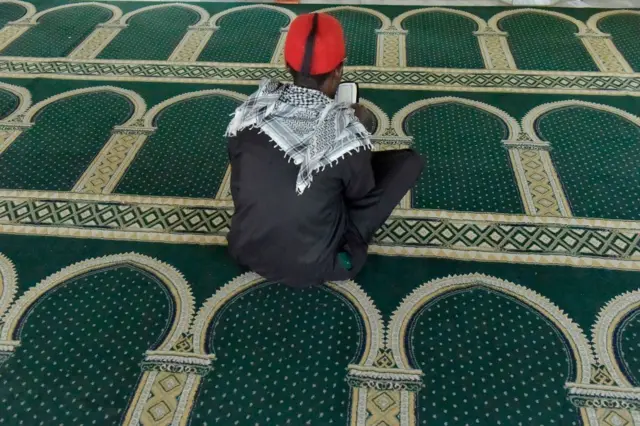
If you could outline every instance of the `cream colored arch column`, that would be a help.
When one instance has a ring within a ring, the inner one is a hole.
[[[189,27],[187,33],[169,57],[168,62],[195,62],[215,31],[215,27],[209,23],[209,13],[199,8],[195,9],[200,15],[200,21],[195,25]]]
[[[621,361],[615,350],[618,329],[626,319],[640,308],[640,290],[623,293],[608,302],[598,314],[596,322],[592,329],[592,345],[595,350],[597,362],[592,368],[593,372],[591,379],[588,383],[571,383],[567,385],[569,399],[576,406],[580,408],[587,407],[593,411],[599,425],[615,425],[640,426],[640,387],[634,387],[625,374],[621,365]]]
[[[0,29],[0,51],[1,51],[30,28],[36,24],[32,19],[36,13],[36,8],[31,4],[23,1],[15,0],[0,0],[0,4],[4,3],[11,4],[15,4],[23,7],[26,11],[25,15],[16,21],[10,22]]]
[[[391,26],[391,28],[375,30],[378,35],[377,44],[376,66],[381,67],[406,67],[406,37],[407,31],[397,27]]]
[[[520,132],[516,138],[503,141],[503,143],[508,150],[522,197],[527,215],[561,217],[568,217],[572,215],[549,154],[549,143],[532,136],[526,132]]]
[[[378,59],[382,59],[376,66],[395,67],[407,67],[406,52],[406,38],[408,31],[402,28],[402,21],[416,11],[410,11],[402,14],[395,18],[389,28],[380,34],[382,37],[378,39]]]
[[[473,33],[477,38],[481,48],[481,52],[487,69],[515,70],[517,67],[508,45],[507,39],[508,33],[493,29],[489,25],[482,29]]]
[[[31,107],[31,93],[25,88],[0,82],[0,91],[7,91],[18,97],[19,101],[18,107],[8,116],[0,121],[0,155],[8,148],[23,131],[31,127],[31,123],[25,122],[24,118],[26,111]]]
[[[193,98],[210,95],[218,95],[227,96],[242,101],[246,100],[246,95],[235,92],[217,89],[187,93],[168,99],[153,107],[145,115],[146,107],[142,98],[135,94],[138,98],[134,103],[136,107],[134,114],[124,125],[115,127],[111,138],[82,176],[74,187],[73,191],[83,193],[109,194],[113,192],[149,136],[153,134],[157,129],[154,123],[156,116],[164,109],[176,103]],[[223,181],[221,188],[229,188],[230,168],[228,168]]]
[[[640,126],[640,118],[621,110],[610,106],[575,100],[570,100],[543,104],[534,108],[525,115],[522,120],[522,127],[523,131],[515,141],[505,141],[506,145],[510,144],[521,151],[521,168],[526,176],[535,210],[529,214],[535,215],[572,217],[570,205],[560,182],[557,172],[549,154],[550,143],[540,139],[535,130],[535,123],[544,113],[560,108],[574,106],[591,108],[618,115]]]
[[[58,7],[44,11],[45,13],[55,9],[59,9],[73,6],[90,5],[94,5],[107,8],[112,12],[112,17],[105,24],[99,24],[93,32],[67,56],[74,59],[93,59],[115,36],[119,31],[117,22],[122,18],[122,11],[117,7],[109,4],[95,3],[90,3],[80,3]]]
[[[114,6],[113,7],[113,16],[108,22],[98,25],[96,29],[75,49],[68,55],[69,58],[74,59],[94,59],[115,37],[127,24],[118,23],[122,17],[122,11]]]
[[[499,20],[512,13],[503,12],[495,15],[489,20],[486,28],[476,33],[483,47],[483,54],[490,64],[490,69],[518,69],[508,43],[508,33],[500,30],[498,24]],[[522,9],[526,11],[531,9]]]
[[[123,173],[122,165],[134,147],[141,146],[144,141],[155,129],[143,127],[142,118],[147,109],[144,101],[137,93],[115,87],[105,86],[76,91],[72,94],[102,91],[111,91],[125,96],[132,103],[134,112],[127,122],[121,126],[115,127],[109,140],[77,182],[72,190],[73,192],[101,194],[105,192],[113,179]]]
[[[602,19],[609,16],[620,14],[629,14],[640,15],[640,11],[628,10],[616,10],[612,11],[608,11],[595,14],[588,19],[586,29],[578,34],[584,44],[596,63],[599,69],[604,72],[632,73],[633,70],[626,60],[618,50],[613,42],[610,34],[603,33],[598,27],[598,22]]]

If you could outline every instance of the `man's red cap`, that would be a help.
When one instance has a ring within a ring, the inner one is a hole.
[[[324,13],[318,13],[318,19],[315,40],[311,62],[310,75],[318,75],[327,73],[337,68],[346,58],[345,44],[342,26],[336,18]],[[296,71],[302,71],[307,39],[312,28],[313,14],[305,14],[297,17],[291,24],[287,36],[285,46],[285,62]]]

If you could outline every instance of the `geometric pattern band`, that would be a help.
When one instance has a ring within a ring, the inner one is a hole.
[[[414,86],[417,90],[436,87],[449,88],[523,89],[538,90],[618,92],[636,93],[640,94],[640,75],[619,76],[601,73],[586,75],[578,72],[544,73],[501,70],[499,73],[491,70],[436,70],[414,69],[393,70],[371,67],[363,69],[356,67],[346,67],[344,79],[373,86]],[[62,79],[66,75],[101,78],[134,79],[172,79],[230,83],[239,82],[246,83],[268,78],[285,80],[289,78],[285,68],[278,66],[265,66],[202,63],[183,64],[138,62],[98,61],[74,61],[55,59],[35,59],[0,59],[0,75],[4,74],[8,76],[51,75]]]
[[[489,222],[470,219],[453,219],[437,217],[403,217],[399,210],[376,233],[374,244],[382,246],[424,247],[431,248],[484,251],[510,254],[521,253],[561,255],[618,259],[640,259],[640,234],[637,230],[548,223],[513,223]],[[2,197],[0,201],[0,225],[26,225],[48,227],[156,233],[178,235],[189,235],[226,236],[229,230],[233,211],[233,206],[200,206],[160,205],[133,203],[78,200],[33,199]]]
[[[161,206],[100,202],[18,199],[1,199],[0,204],[0,225],[32,225],[127,231],[142,231],[168,233],[183,233],[217,235],[224,236],[228,234],[233,208],[214,208],[171,206]]]
[[[427,218],[407,218],[392,216],[378,231],[375,238],[377,246],[434,247],[448,249],[460,249],[508,253],[525,253],[548,254],[623,259],[640,258],[640,232],[631,230],[620,230],[573,226],[561,226],[553,224],[510,224]]]

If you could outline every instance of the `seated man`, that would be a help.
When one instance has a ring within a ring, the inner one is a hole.
[[[228,238],[230,253],[237,262],[270,280],[300,287],[353,278],[365,264],[368,246],[375,233],[419,177],[423,164],[418,154],[410,150],[371,153],[370,135],[360,120],[366,121],[367,110],[357,105],[340,104],[333,100],[342,77],[345,49],[342,27],[336,19],[326,14],[301,15],[292,22],[285,44],[285,59],[295,84],[282,84],[275,81],[264,81],[256,92],[236,111],[227,131],[231,170],[231,190],[236,209]]]

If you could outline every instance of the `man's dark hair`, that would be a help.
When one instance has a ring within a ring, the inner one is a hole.
[[[301,72],[295,71],[291,66],[287,65],[287,66],[292,77],[295,85],[311,89],[319,90],[334,70],[324,74],[314,75],[305,75]]]

